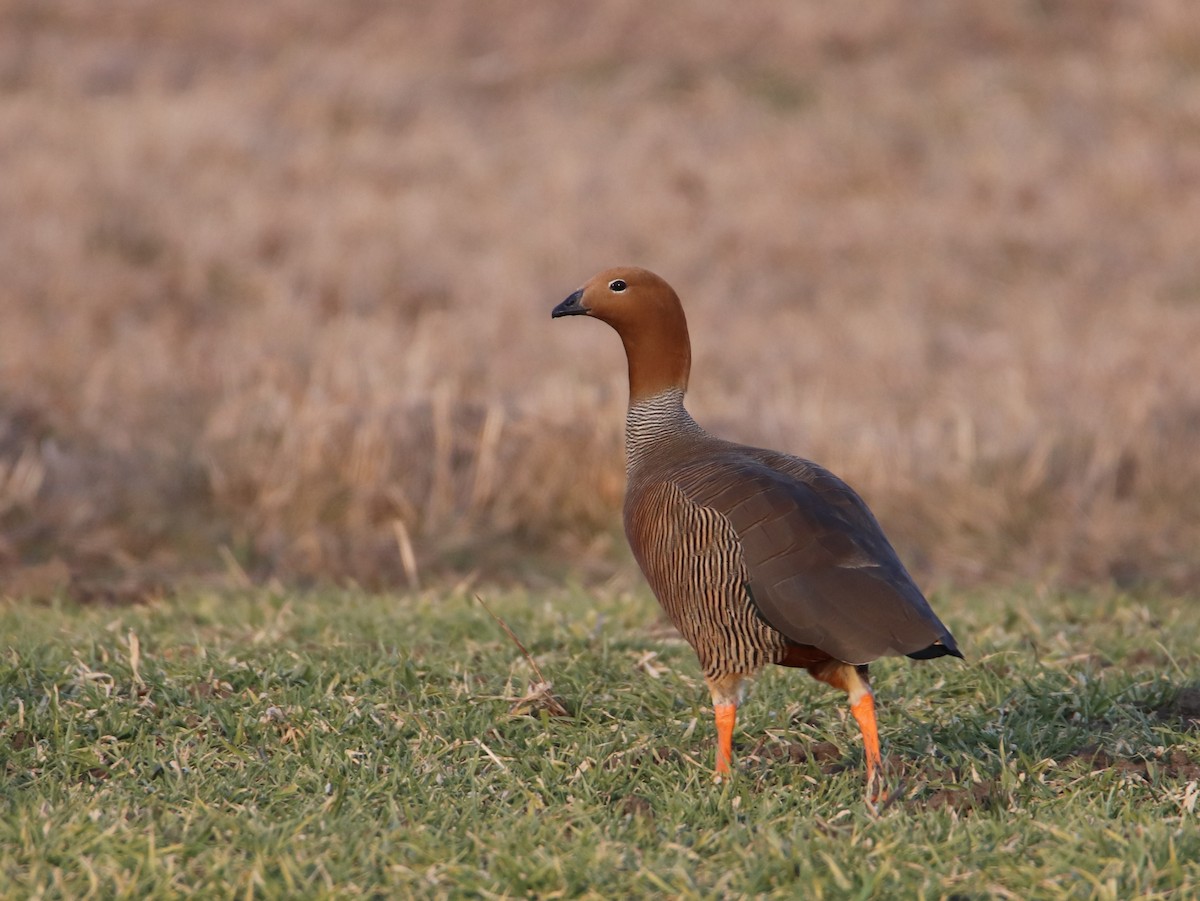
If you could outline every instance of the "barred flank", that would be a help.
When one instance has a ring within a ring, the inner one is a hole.
[[[716,510],[692,503],[670,479],[659,479],[659,468],[670,461],[660,451],[686,447],[688,440],[703,441],[707,436],[682,407],[682,392],[673,389],[630,408],[627,421],[627,463],[629,483],[625,525],[630,544],[647,579],[665,612],[696,652],[706,677],[712,678],[732,673],[751,675],[782,656],[788,643],[780,633],[766,625],[755,611],[746,586],[748,579],[741,546],[727,518]]]

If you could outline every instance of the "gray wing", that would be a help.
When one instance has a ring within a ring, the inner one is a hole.
[[[889,654],[907,654],[927,651],[959,655],[952,636],[936,615],[899,560],[867,506],[849,486],[823,468],[796,458],[746,448],[742,453],[694,465],[672,479],[690,500],[716,510],[727,519],[740,541],[751,597],[762,619],[793,642],[816,647],[845,662],[859,665]]]

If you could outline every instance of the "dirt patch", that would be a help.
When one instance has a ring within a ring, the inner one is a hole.
[[[1164,654],[1158,650],[1146,648],[1138,648],[1121,657],[1120,664],[1126,669],[1141,669],[1165,664],[1167,660]]]
[[[967,813],[995,808],[998,804],[999,792],[999,784],[994,781],[975,783],[963,786],[945,786],[926,796],[919,796],[909,802],[909,806],[932,810],[950,809],[957,813]]]
[[[231,683],[216,679],[205,682],[199,682],[189,686],[188,692],[195,700],[216,699],[225,699],[233,694],[233,689]]]
[[[1093,772],[1097,772],[1110,769],[1116,769],[1124,772],[1135,773],[1145,776],[1147,772],[1146,762],[1123,758],[1115,758],[1103,749],[1096,746],[1087,746],[1061,760],[1064,765],[1072,765],[1078,762],[1082,762],[1089,766]]]
[[[1189,721],[1193,727],[1200,725],[1200,687],[1186,687],[1179,692],[1168,707],[1169,712]]]
[[[678,763],[684,758],[679,750],[672,746],[659,746],[652,750],[651,755],[653,762],[658,764],[673,763]]]
[[[1200,778],[1200,764],[1193,760],[1182,750],[1174,749],[1158,759],[1115,757],[1104,749],[1093,745],[1089,745],[1062,759],[1060,763],[1067,766],[1081,762],[1089,766],[1092,772],[1112,770],[1146,780],[1151,777],[1151,770],[1167,779],[1188,781]]]
[[[1145,707],[1146,712],[1155,715],[1162,721],[1177,724],[1186,731],[1200,729],[1200,686],[1188,685],[1183,687],[1172,697],[1160,705]]]
[[[795,742],[784,744],[768,744],[761,742],[745,756],[748,761],[796,765],[811,761],[816,762],[823,774],[830,775],[845,771],[849,765],[844,761],[842,751],[832,742],[817,742],[810,744]]]
[[[636,795],[630,795],[622,801],[620,807],[623,814],[627,817],[634,819],[642,818],[649,819],[653,819],[655,815],[653,807],[649,801],[643,797]]]
[[[967,814],[1001,808],[1004,804],[1004,794],[998,780],[992,779],[978,782],[967,776],[961,768],[928,764],[918,768],[910,766],[906,771],[898,758],[885,759],[885,771],[901,775],[910,785],[925,785],[902,803],[911,811],[938,810],[950,810],[958,814]]]
[[[904,802],[910,810],[953,810],[957,815],[1003,809],[1006,804],[1005,793],[998,780],[993,779],[963,784],[963,774],[956,768],[926,767],[910,773],[911,780],[928,780],[927,787]],[[1200,779],[1200,763],[1180,749],[1173,749],[1158,757],[1136,758],[1116,756],[1098,745],[1087,745],[1057,761],[1064,768],[1087,768],[1093,773],[1110,771],[1142,781],[1149,781],[1153,778],[1185,782]]]

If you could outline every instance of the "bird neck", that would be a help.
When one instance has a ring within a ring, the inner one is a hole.
[[[676,305],[661,315],[641,318],[636,328],[617,326],[627,356],[631,407],[673,389],[678,390],[681,398],[688,385],[691,361],[690,342],[686,323],[681,308]]]
[[[682,437],[703,435],[703,431],[686,410],[683,404],[684,392],[682,388],[672,387],[651,396],[631,401],[627,412],[626,433],[627,472],[632,472],[653,450]]]

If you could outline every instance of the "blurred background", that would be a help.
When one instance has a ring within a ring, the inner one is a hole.
[[[1048,0],[976,5],[943,0],[556,3],[431,2],[0,0],[0,594],[117,598],[162,590],[184,579],[401,587],[459,578],[527,582],[637,578],[620,531],[625,366],[619,340],[598,322],[549,319],[550,308],[602,267],[633,262],[660,272],[683,296],[696,346],[689,409],[711,431],[813,458],[845,477],[868,499],[917,577],[929,587],[981,582],[1197,590],[1200,574],[1200,19],[1191,0]]]

